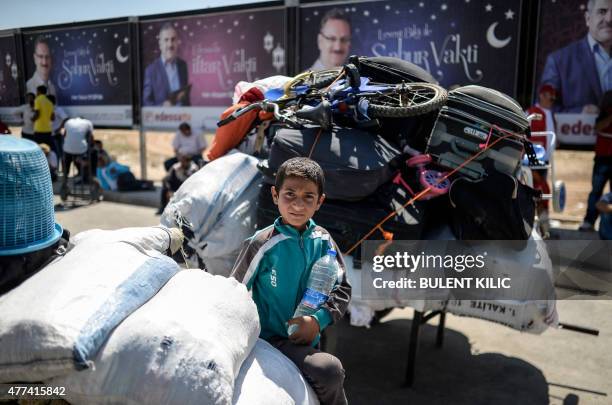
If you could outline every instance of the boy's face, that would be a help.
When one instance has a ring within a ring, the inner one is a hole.
[[[319,195],[318,188],[316,184],[312,181],[300,178],[292,177],[286,177],[279,191],[273,185],[272,192],[274,203],[278,205],[279,211],[283,219],[284,223],[292,226],[300,231],[305,229],[306,225],[315,212],[319,209],[325,198],[325,195]]]

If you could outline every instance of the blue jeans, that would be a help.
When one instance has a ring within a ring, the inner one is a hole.
[[[612,180],[612,157],[595,157],[595,162],[593,167],[592,182],[592,189],[589,194],[587,211],[583,221],[594,224],[599,214],[596,205],[603,193],[606,183],[611,182]]]

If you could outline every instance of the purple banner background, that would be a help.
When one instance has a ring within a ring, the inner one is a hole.
[[[18,106],[20,102],[18,82],[18,78],[21,73],[17,63],[15,42],[13,36],[8,36],[4,37],[0,37],[0,107],[11,107]]]
[[[130,36],[128,23],[76,28],[24,34],[25,59],[26,71],[25,81],[30,80],[36,69],[33,55],[35,40],[40,36],[47,40],[52,56],[51,81],[55,87],[59,105],[67,106],[108,105],[132,105],[131,91],[132,87],[131,76],[132,65]]]
[[[170,22],[178,33],[179,38],[178,57],[187,63],[188,81],[191,85],[190,106],[230,106],[235,84],[240,81],[250,82],[273,75],[286,74],[285,9],[272,9],[274,10],[245,11],[211,15],[205,15],[140,23],[141,41],[141,54],[144,79],[146,68],[160,57],[158,41],[159,30],[165,23]]]
[[[300,9],[300,68],[305,70],[311,66],[318,56],[317,39],[321,18],[329,9],[338,8],[351,19],[352,37],[349,55],[401,57],[425,69],[446,87],[460,85],[475,84],[497,89],[515,97],[516,73],[518,60],[520,0],[459,0],[455,1],[441,0],[393,0],[384,1],[315,6],[305,6]]]

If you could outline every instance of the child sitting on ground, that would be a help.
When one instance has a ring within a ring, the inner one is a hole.
[[[323,193],[324,177],[321,167],[315,162],[307,158],[292,158],[281,165],[276,176],[275,183],[271,190],[273,199],[281,215],[273,224],[259,231],[245,241],[231,275],[252,290],[252,296],[257,306],[261,327],[260,337],[268,341],[295,363],[317,394],[321,404],[347,404],[343,388],[344,370],[338,359],[313,347],[318,341],[320,332],[331,323],[342,318],[347,308],[351,294],[351,288],[343,271],[326,302],[312,316],[292,317],[304,294],[313,264],[331,248],[338,252],[338,247],[324,228],[317,226],[311,218],[320,207],[326,197]],[[290,337],[287,333],[287,324],[299,327]],[[340,267],[344,269],[342,257],[338,255]]]

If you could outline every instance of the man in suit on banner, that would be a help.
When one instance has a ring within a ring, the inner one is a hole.
[[[598,106],[605,91],[612,90],[612,60],[610,56],[612,45],[612,0],[588,0],[585,16],[586,24],[589,30],[586,37],[552,53],[548,57],[542,75],[541,84],[548,84],[559,91],[557,112],[598,114]]]
[[[31,78],[26,83],[26,92],[36,94],[38,86],[46,86],[48,95],[56,95],[56,90],[54,85],[51,81],[51,72],[53,64],[52,55],[49,44],[43,36],[40,36],[35,39],[33,56],[36,69]]]
[[[143,100],[142,102],[144,106],[190,106],[190,86],[188,82],[188,70],[187,63],[177,56],[179,40],[177,32],[169,22],[160,27],[159,38],[160,57],[151,63],[145,70],[143,88]]]

